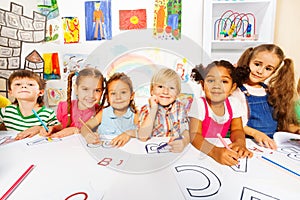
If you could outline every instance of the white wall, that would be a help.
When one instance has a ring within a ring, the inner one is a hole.
[[[80,39],[81,37],[80,43],[76,44],[63,44],[62,39],[60,44],[53,43],[33,44],[29,44],[23,43],[22,54],[22,67],[23,65],[25,56],[35,49],[40,53],[57,52],[61,55],[68,53],[89,54],[101,44],[106,41],[85,41],[85,19],[84,4],[85,0],[75,0],[71,1],[63,0],[58,0],[59,9],[61,17],[68,16],[78,16],[81,26]],[[300,12],[297,10],[300,5],[300,1],[296,0],[291,0],[287,1],[281,0],[277,0],[277,14],[275,32],[275,43],[278,43],[283,49],[288,57],[292,57],[295,62],[295,68],[298,74],[300,74],[300,69],[298,66],[300,62],[297,49],[300,45],[299,31],[298,20],[300,17]],[[193,0],[185,1],[183,0],[182,15],[182,35],[183,35],[191,39],[201,46],[202,44],[202,24],[203,0]],[[138,9],[143,8],[147,9],[147,22],[148,28],[152,28],[153,18],[154,0],[112,0],[112,31],[113,37],[124,32],[119,30],[119,14],[118,10],[133,9]],[[37,0],[33,1],[23,0],[14,0],[14,2],[24,6],[24,14],[29,17],[32,17],[33,11],[37,11],[36,4]],[[10,10],[10,1],[0,1],[0,8],[4,10]]]
[[[287,57],[292,58],[294,62],[295,66],[295,70],[298,78],[300,75],[300,55],[299,51],[300,43],[300,39],[299,35],[300,31],[300,22],[299,24],[300,14],[299,10],[300,6],[300,0],[277,0],[277,13],[275,29],[275,43],[279,45],[284,51]]]
[[[85,41],[85,17],[84,4],[85,0],[75,0],[71,1],[63,0],[58,0],[58,2],[60,17],[74,16],[79,18],[81,28],[80,29],[80,43],[76,44],[63,44],[62,36],[60,45],[55,43],[33,44],[29,44],[23,43],[22,56],[22,67],[24,62],[24,57],[28,55],[32,50],[36,49],[39,53],[54,52],[59,52],[60,56],[66,53],[89,54],[101,43],[106,41]],[[182,34],[193,40],[198,44],[201,45],[202,41],[202,0],[191,0],[183,3],[182,12]],[[123,32],[119,30],[119,10],[134,9],[147,9],[147,24],[148,28],[152,28],[153,23],[154,7],[154,0],[112,0],[112,35],[114,36]],[[21,0],[16,0],[12,1],[25,7],[23,11],[25,16],[32,17],[32,11],[38,11],[36,6],[35,1]],[[4,10],[10,10],[10,1],[0,1],[0,8]]]

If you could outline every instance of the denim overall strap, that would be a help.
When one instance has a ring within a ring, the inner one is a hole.
[[[277,129],[277,121],[273,119],[272,113],[273,115],[273,108],[268,102],[268,95],[262,96],[258,96],[250,95],[244,86],[239,87],[244,93],[248,104],[249,112],[247,126],[258,130],[266,134],[270,137],[272,138]],[[268,87],[263,83],[259,84],[266,89]]]
[[[213,138],[217,137],[217,133],[219,133],[223,136],[221,137],[225,137],[230,126],[233,114],[232,113],[232,109],[231,107],[228,99],[225,100],[226,106],[228,110],[230,116],[227,122],[223,124],[219,124],[209,117],[207,104],[206,99],[202,97],[203,103],[204,101],[205,111],[205,117],[203,121],[202,122],[202,134],[204,138]]]

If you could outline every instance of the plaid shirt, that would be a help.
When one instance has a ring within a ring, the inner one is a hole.
[[[176,101],[167,107],[164,107],[160,105],[158,106],[158,110],[155,118],[152,132],[152,136],[167,136],[165,137],[174,136],[179,136],[185,130],[189,130],[188,119],[187,111],[185,108],[184,104],[178,100],[176,100]],[[149,114],[150,109],[150,105],[144,105],[141,109],[139,119],[139,126],[140,126]]]

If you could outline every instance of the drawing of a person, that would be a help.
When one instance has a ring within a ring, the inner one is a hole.
[[[104,16],[102,10],[100,9],[101,3],[102,2],[95,2],[95,9],[93,13],[93,22],[95,22],[94,41],[95,40],[99,39],[98,38],[98,29],[100,29],[100,33],[101,39],[105,39],[104,36],[103,29],[102,25],[104,24]]]

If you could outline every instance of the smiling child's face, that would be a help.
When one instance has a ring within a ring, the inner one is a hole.
[[[151,95],[155,95],[157,98],[159,104],[163,106],[167,106],[174,102],[176,99],[179,93],[179,92],[176,86],[177,83],[176,80],[171,80],[164,83],[154,83],[153,86],[151,93]]]
[[[235,90],[237,84],[233,84],[233,81],[229,72],[229,70],[222,66],[216,66],[211,69],[207,75],[204,81],[204,83],[202,83],[206,98],[215,103],[222,102]]]

